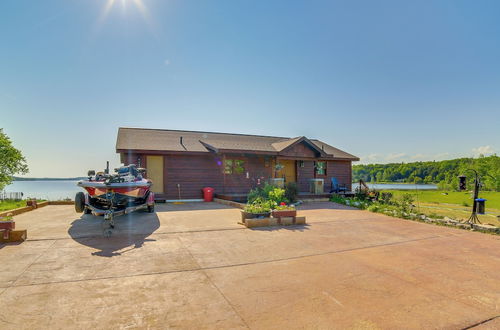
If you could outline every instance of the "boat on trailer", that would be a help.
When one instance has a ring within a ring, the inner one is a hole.
[[[152,181],[143,177],[146,171],[144,168],[138,168],[133,164],[115,169],[115,174],[109,174],[109,164],[103,172],[96,173],[92,170],[88,172],[88,179],[79,181],[77,185],[85,189],[86,193],[82,192],[78,192],[75,197],[75,209],[77,213],[92,214],[98,216],[104,216],[105,230],[105,234],[110,235],[115,225],[114,218],[121,215],[130,213],[139,210],[146,210],[151,213],[154,212],[154,193],[151,191]]]

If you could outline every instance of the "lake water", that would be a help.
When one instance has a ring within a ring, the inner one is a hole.
[[[394,190],[437,190],[437,186],[433,184],[416,184],[396,183],[367,183],[367,184],[370,189],[387,190],[387,189]],[[359,185],[359,182],[355,182],[352,185],[353,192]]]
[[[30,197],[51,200],[59,200],[67,198],[74,199],[75,194],[80,191],[84,191],[83,189],[76,186],[77,181],[70,180],[66,181],[15,181],[10,185],[5,188],[5,192],[23,192],[25,198]],[[437,189],[437,185],[425,184],[374,184],[368,183],[369,188],[380,189],[413,190],[417,189],[420,190],[433,190]],[[360,183],[353,183],[352,188],[355,189]]]
[[[47,181],[41,180],[39,181],[15,181],[10,185],[4,188],[5,192],[23,192],[23,198],[29,198],[27,197],[51,200],[60,200],[68,198],[73,199],[78,191],[85,191],[75,184],[79,181],[61,180]]]

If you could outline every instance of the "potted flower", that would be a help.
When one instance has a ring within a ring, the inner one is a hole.
[[[297,211],[293,205],[286,205],[286,203],[282,202],[272,210],[273,217],[277,218],[286,217],[294,217],[297,215]]]
[[[15,223],[11,215],[11,213],[10,213],[6,216],[8,217],[0,217],[0,230],[14,230],[15,228]]]
[[[242,220],[248,219],[269,217],[270,215],[271,208],[268,202],[258,199],[252,203],[247,204],[243,210],[242,211]]]

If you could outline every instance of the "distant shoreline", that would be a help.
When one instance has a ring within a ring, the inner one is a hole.
[[[64,178],[27,178],[15,177],[14,176],[13,181],[76,181],[86,179],[86,177],[82,177]]]

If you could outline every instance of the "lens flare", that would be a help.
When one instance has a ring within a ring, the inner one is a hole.
[[[109,14],[117,2],[121,3],[122,10],[125,11],[128,3],[133,3],[151,28],[151,18],[148,9],[142,0],[107,0],[100,15],[97,24],[98,28],[103,24]]]

